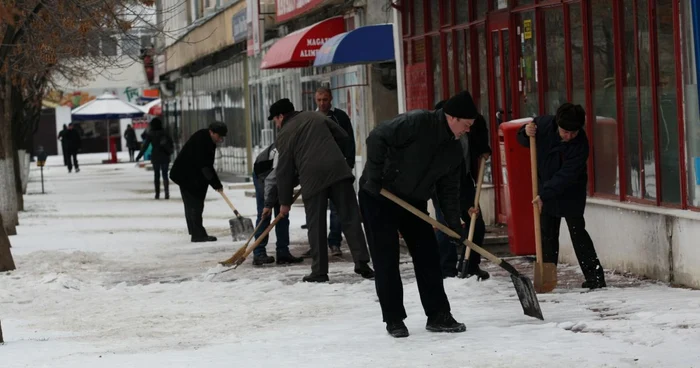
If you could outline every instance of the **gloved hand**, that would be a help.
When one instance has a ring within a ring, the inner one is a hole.
[[[381,193],[380,193],[382,188],[381,184],[377,182],[369,180],[367,180],[365,184],[364,184],[362,188],[366,191],[372,195],[376,197],[381,197]]]
[[[457,245],[458,249],[463,246],[464,241],[467,240],[468,236],[468,229],[466,229],[460,226],[461,227],[454,227],[451,229],[460,235],[460,239],[450,237],[450,242],[452,242],[456,247]]]

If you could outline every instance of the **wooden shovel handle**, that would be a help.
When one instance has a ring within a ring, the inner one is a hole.
[[[239,218],[242,217],[233,204],[229,199],[223,190],[220,192],[219,192],[229,206],[237,217]]]
[[[536,137],[529,137],[530,149],[531,178],[532,182],[532,193],[533,201],[538,195],[538,186],[537,163],[537,154]],[[543,261],[542,256],[542,246],[540,216],[540,212],[536,203],[533,203],[533,210],[535,238],[536,244],[536,253],[537,265],[541,267]]]
[[[486,159],[482,156],[480,159],[479,169],[475,196],[474,201],[474,209],[479,208],[481,189],[482,189],[485,167]],[[471,216],[468,238],[469,242],[473,241],[474,231],[475,233],[475,225],[478,214],[474,213]],[[465,262],[469,260],[470,254],[471,252],[468,246],[466,250]]]

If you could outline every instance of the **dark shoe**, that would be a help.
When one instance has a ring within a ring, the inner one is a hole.
[[[301,225],[301,229],[306,229],[304,230],[308,229],[308,224],[303,224],[305,225]]]
[[[486,280],[490,278],[490,274],[486,271],[482,270],[477,266],[473,269],[467,271],[467,273],[466,277],[468,278],[472,276],[476,276],[478,281],[485,280]]]
[[[291,253],[283,254],[278,253],[277,263],[278,265],[293,264],[301,263],[305,260],[304,259],[300,257],[294,257]]]
[[[442,312],[432,317],[428,317],[426,325],[426,330],[433,332],[442,332],[457,333],[466,331],[466,326],[462,323],[457,322],[452,316],[450,312]]]
[[[77,172],[75,173],[77,173],[81,172],[80,171],[79,167],[78,169],[77,167],[75,171]]]
[[[329,280],[328,275],[317,275],[309,274],[311,275],[304,276],[302,280],[303,282],[307,282],[320,283],[329,282]]]
[[[443,269],[442,271],[443,279],[446,278],[452,278],[456,277],[458,273],[456,269],[451,269],[445,270]]]
[[[311,249],[308,250],[302,254],[302,258],[308,258],[312,257],[311,253]]]
[[[397,321],[395,322],[386,322],[386,328],[387,332],[393,337],[398,338],[404,338],[409,336],[409,332],[406,326],[403,321]]]
[[[604,288],[606,287],[606,282],[603,280],[599,280],[601,281],[595,280],[597,281],[586,281],[582,283],[582,288],[587,288],[593,290],[593,289]]]
[[[159,199],[160,197],[159,193],[156,193],[155,195],[155,199]]]
[[[254,256],[253,263],[253,265],[258,266],[260,266],[266,264],[270,264],[275,262],[275,258],[271,256],[265,255],[267,254],[261,254],[263,255]]]
[[[330,254],[331,256],[335,256],[342,257],[343,254],[339,246],[330,246]]]
[[[193,237],[191,238],[191,242],[196,242],[194,243],[201,242],[212,242],[217,241],[217,238],[213,236],[206,236],[204,237]]]
[[[165,200],[170,199],[169,193],[167,191],[165,194],[165,197],[163,198],[167,199]]]
[[[370,279],[374,278],[375,274],[373,270],[371,269],[367,263],[360,263],[355,266],[354,272],[362,276],[363,278]]]

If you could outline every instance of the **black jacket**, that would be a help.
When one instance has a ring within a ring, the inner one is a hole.
[[[141,149],[136,159],[137,162],[143,155],[149,144],[152,144],[151,159],[151,163],[164,164],[169,163],[173,150],[173,141],[166,131],[161,129],[157,130],[151,129],[145,136]]]
[[[586,202],[587,170],[587,162],[589,154],[589,143],[585,131],[581,130],[575,138],[568,142],[562,142],[558,132],[558,127],[555,121],[555,116],[547,115],[534,118],[537,129],[536,139],[537,151],[538,193],[543,202],[543,214],[558,217],[572,217],[583,216]],[[518,132],[517,138],[519,143],[525,147],[529,147],[529,138],[526,134],[524,125]]]
[[[62,147],[64,151],[69,154],[77,154],[81,147],[81,140],[80,133],[74,128],[72,129],[66,129],[62,137]]]
[[[445,115],[441,110],[433,111],[415,110],[397,116],[392,120],[381,123],[369,135],[366,141],[367,147],[367,159],[361,180],[361,186],[368,180],[379,184],[390,192],[410,201],[427,201],[435,190],[446,221],[449,227],[455,230],[461,229],[459,197],[461,166],[464,160],[461,145],[449,128]]]
[[[209,133],[209,129],[201,129],[193,134],[181,149],[170,171],[170,179],[181,187],[199,198],[205,199],[208,185],[215,189],[219,189],[223,187],[213,166],[215,160],[216,146]]]
[[[134,128],[127,128],[124,133],[124,137],[126,141],[127,147],[130,149],[137,149],[138,147],[138,143]]]
[[[483,154],[491,154],[492,152],[489,144],[488,127],[483,115],[478,115],[467,136],[469,144],[469,152],[470,162],[468,163],[469,167],[469,174],[475,183],[478,181],[478,177],[480,158]]]
[[[354,132],[349,116],[342,110],[337,108],[332,108],[327,115],[332,120],[336,122],[348,134],[348,138],[338,143],[345,157],[347,162],[351,169],[354,168],[356,159],[356,148]]]

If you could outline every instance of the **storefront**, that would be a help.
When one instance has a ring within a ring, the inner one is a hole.
[[[589,165],[589,204],[587,218],[598,243],[607,244],[601,252],[612,266],[663,279],[685,277],[685,282],[700,285],[700,273],[678,270],[688,266],[673,259],[689,245],[675,242],[689,231],[700,237],[700,221],[683,222],[680,218],[696,218],[700,194],[695,164],[699,155],[696,65],[694,47],[691,0],[481,0],[471,1],[451,0],[429,1],[401,1],[402,26],[407,108],[430,108],[437,102],[462,89],[469,89],[490,125],[491,143],[495,153],[500,146],[498,124],[512,119],[542,114],[553,114],[560,104],[567,101],[583,105],[587,112],[586,130],[591,146]],[[502,155],[494,154],[487,182],[494,185],[492,215],[495,222],[505,222]],[[619,229],[645,227],[652,229],[643,234],[620,238]],[[663,223],[660,227],[641,217],[632,214],[641,213]],[[695,266],[700,265],[700,252],[693,252]],[[630,253],[649,259],[628,259]],[[567,234],[562,234],[562,244],[569,242]]]

